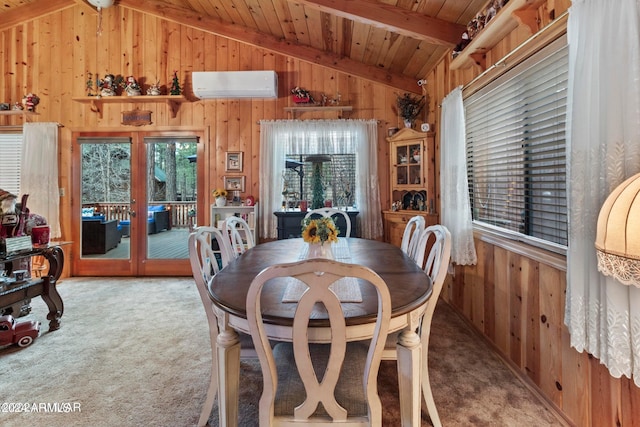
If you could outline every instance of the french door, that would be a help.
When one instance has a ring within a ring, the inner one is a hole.
[[[202,168],[197,160],[203,151],[203,132],[77,132],[73,138],[73,179],[72,218],[74,241],[73,274],[80,276],[191,276],[188,258],[188,235],[203,214],[197,195],[202,194]]]

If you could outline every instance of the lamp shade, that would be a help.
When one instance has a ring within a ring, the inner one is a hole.
[[[621,184],[607,197],[599,213],[595,246],[597,251],[598,269],[604,274],[615,278],[625,285],[634,285],[640,287],[640,173],[628,179]]]

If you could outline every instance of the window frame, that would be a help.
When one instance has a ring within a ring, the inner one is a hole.
[[[515,75],[522,72],[522,67],[528,64],[537,64],[540,60],[540,52],[548,52],[546,56],[550,56],[562,48],[567,49],[567,43],[565,35],[560,33],[559,37],[539,43],[531,49],[529,53],[520,57],[518,62],[511,62],[501,70],[495,70],[496,66],[486,72],[489,76],[482,75],[470,83],[463,92],[463,102],[465,102],[465,112],[467,108],[467,100],[477,94],[482,93],[493,86],[497,85],[500,80],[511,79]],[[563,244],[515,231],[478,220],[476,215],[472,212],[474,230],[478,232],[494,235],[494,236],[531,245],[560,254],[566,254],[567,246]],[[565,216],[564,222],[560,223],[557,230],[561,231],[564,225],[564,232],[568,234],[568,209],[565,183],[564,206],[565,211],[561,215]],[[564,181],[566,184],[566,167],[568,163],[566,147],[566,131],[564,133],[564,165],[560,166],[565,170],[565,177]],[[470,177],[469,194],[471,204],[473,207],[474,200],[473,185]],[[467,125],[469,119],[465,113],[465,120]],[[520,134],[524,135],[526,131],[522,128]],[[522,160],[520,164],[525,165],[527,160]],[[469,159],[466,165],[470,166]],[[526,220],[521,223],[526,224]],[[526,200],[525,196],[521,197]]]

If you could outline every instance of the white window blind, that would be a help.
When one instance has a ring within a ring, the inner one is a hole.
[[[23,134],[20,132],[4,132],[0,129],[0,188],[11,193],[18,195],[20,194],[20,175],[22,152]]]
[[[474,223],[496,227],[508,234],[533,237],[525,240],[536,245],[536,239],[566,248],[567,242],[566,164],[565,135],[568,58],[567,41],[560,39],[540,51],[464,100],[466,119],[468,180]]]

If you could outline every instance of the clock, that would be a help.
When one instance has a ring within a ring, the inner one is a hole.
[[[422,123],[421,126],[421,131],[426,132],[430,131],[430,124],[428,123]]]

